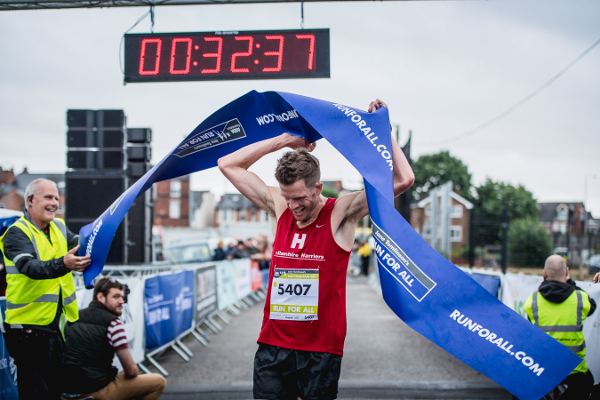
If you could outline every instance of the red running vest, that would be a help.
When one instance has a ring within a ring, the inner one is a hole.
[[[346,275],[350,252],[343,249],[335,242],[331,227],[331,215],[336,199],[328,198],[315,222],[304,228],[298,228],[292,212],[287,208],[279,219],[273,247],[267,298],[265,306],[262,326],[258,342],[290,349],[333,353],[342,356],[347,327],[346,316]],[[270,319],[271,297],[273,282],[275,269],[291,269],[296,270],[319,269],[318,320],[308,321],[292,321],[277,319]]]

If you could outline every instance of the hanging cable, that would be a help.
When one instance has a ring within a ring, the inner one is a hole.
[[[121,72],[124,74],[124,70],[122,60],[122,49],[125,35],[129,32],[136,26],[147,16],[150,14],[151,22],[151,31],[153,34],[154,20],[154,5],[150,3],[150,10],[140,17],[123,35],[120,42],[119,51],[119,64]]]
[[[557,74],[544,84],[517,103],[502,113],[476,128],[464,133],[445,140],[435,142],[431,142],[423,144],[425,146],[445,144],[468,137],[484,129],[507,116],[521,106],[534,97],[557,80],[559,78],[584,57],[593,49],[600,44],[600,39],[592,45]]]
[[[301,29],[304,29],[304,1],[301,1]]]

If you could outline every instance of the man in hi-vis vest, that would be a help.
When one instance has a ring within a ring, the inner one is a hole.
[[[558,255],[553,255],[546,260],[544,270],[544,281],[540,286],[538,290],[530,295],[525,303],[524,308],[530,321],[578,355],[583,360],[562,383],[568,386],[567,390],[561,395],[560,400],[575,399],[587,399],[594,383],[594,379],[585,362],[586,348],[583,332],[583,322],[596,310],[596,303],[589,295],[574,284],[569,275],[569,270],[564,259]]]
[[[74,283],[71,271],[82,271],[90,265],[90,257],[77,257],[78,236],[69,231],[62,220],[54,218],[59,206],[59,195],[55,182],[39,178],[28,185],[25,192],[26,211],[22,217],[10,227],[0,239],[7,275],[5,329],[4,336],[8,352],[17,365],[19,399],[61,399],[63,356],[65,345],[59,327],[60,314],[64,313],[68,321],[73,322],[79,318]]]

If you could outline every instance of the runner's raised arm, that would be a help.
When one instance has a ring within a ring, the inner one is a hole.
[[[270,215],[271,217],[276,218],[285,210],[286,206],[284,199],[281,197],[279,188],[269,187],[255,174],[249,171],[248,168],[261,158],[266,155],[284,148],[288,147],[292,149],[304,148],[311,152],[316,147],[316,143],[309,143],[306,139],[285,133],[274,138],[258,142],[247,146],[219,159],[218,164],[219,168],[223,174],[243,195]]]

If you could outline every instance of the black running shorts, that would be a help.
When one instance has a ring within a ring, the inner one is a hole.
[[[322,400],[337,399],[338,385],[341,368],[341,356],[336,354],[295,350],[259,343],[259,347],[255,355],[254,364],[253,394],[255,399],[280,400],[295,400],[299,397],[303,400]]]

